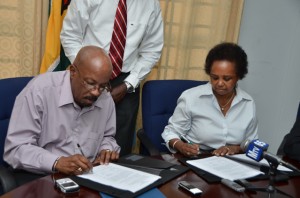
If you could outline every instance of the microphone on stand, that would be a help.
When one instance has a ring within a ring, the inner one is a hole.
[[[300,170],[291,164],[287,162],[286,162],[279,157],[271,153],[267,152],[267,151],[269,144],[268,144],[257,139],[253,140],[246,140],[243,142],[242,142],[240,146],[242,150],[246,153],[246,156],[258,162],[259,160],[260,162],[263,158],[270,162],[279,164],[284,166],[293,170],[300,171]]]

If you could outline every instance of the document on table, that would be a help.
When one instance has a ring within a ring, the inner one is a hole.
[[[231,159],[239,161],[250,164],[250,165],[259,166],[264,165],[269,166],[269,162],[268,164],[267,160],[263,159],[262,160],[258,162],[246,156],[246,154],[237,154],[235,155],[230,155],[226,156],[230,159]],[[294,171],[281,165],[280,164],[277,168],[277,170],[284,171],[289,171],[287,172]]]
[[[212,156],[212,157],[194,160],[188,160],[187,163],[217,176],[221,178],[225,178],[231,180],[244,179],[256,176],[263,173],[260,171],[245,165],[227,158],[223,157]]]
[[[115,164],[111,163],[107,164],[109,165],[100,165],[93,168],[93,173],[89,173],[81,175],[78,175],[78,177],[85,178],[104,185],[111,186],[118,189],[127,190],[133,193],[134,193],[144,188],[153,183],[161,178],[160,176],[155,175],[140,171],[129,168]]]

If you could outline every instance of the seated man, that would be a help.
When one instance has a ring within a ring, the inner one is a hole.
[[[299,161],[300,161],[300,118],[298,117],[294,125],[289,134],[286,135],[286,141],[283,148],[285,155],[292,159]]]
[[[116,124],[115,105],[110,93],[110,86],[109,81],[112,71],[112,67],[111,62],[107,54],[100,48],[93,46],[86,46],[80,50],[75,60],[73,65],[70,65],[70,70],[58,72],[51,72],[39,75],[32,80],[17,97],[14,106],[5,143],[4,160],[13,168],[15,172],[24,171],[32,173],[47,174],[57,171],[66,174],[73,175],[77,175],[90,170],[94,164],[106,164],[111,160],[118,159],[120,150],[114,138],[116,130]]]

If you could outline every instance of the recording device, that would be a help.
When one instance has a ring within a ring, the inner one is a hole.
[[[248,157],[256,161],[259,161],[263,159],[263,158],[270,162],[282,165],[286,167],[294,170],[299,171],[296,167],[284,161],[279,157],[271,153],[267,152],[268,146],[270,146],[266,143],[262,142],[257,139],[255,140],[247,140],[243,142],[242,143],[240,146],[243,151],[245,152]]]
[[[223,178],[221,181],[221,183],[222,183],[228,187],[236,191],[237,192],[243,192],[245,191],[245,187],[244,187],[233,181],[226,179]]]
[[[80,186],[71,179],[69,178],[62,178],[64,179],[59,179],[55,181],[57,187],[64,193],[71,193],[78,192],[80,188]]]
[[[186,181],[180,181],[179,183],[178,181],[178,186],[182,188],[195,195],[198,195],[202,193],[202,191],[198,188],[194,186]]]

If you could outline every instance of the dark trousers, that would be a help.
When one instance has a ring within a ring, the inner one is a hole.
[[[28,172],[24,170],[18,169],[14,169],[10,167],[8,167],[7,170],[11,172],[11,173],[15,179],[17,187],[32,181],[40,178],[46,176],[46,174],[39,174]]]
[[[131,153],[135,133],[136,121],[138,112],[139,104],[140,90],[140,86],[135,89],[135,92],[126,94],[122,101],[117,104],[116,105],[116,123],[117,127],[116,131],[116,135],[115,137],[118,144],[121,148],[120,156],[126,155],[130,153]],[[123,83],[124,79],[130,74],[128,73],[122,73],[121,75],[111,81],[112,88],[113,87],[114,87],[122,83]]]

